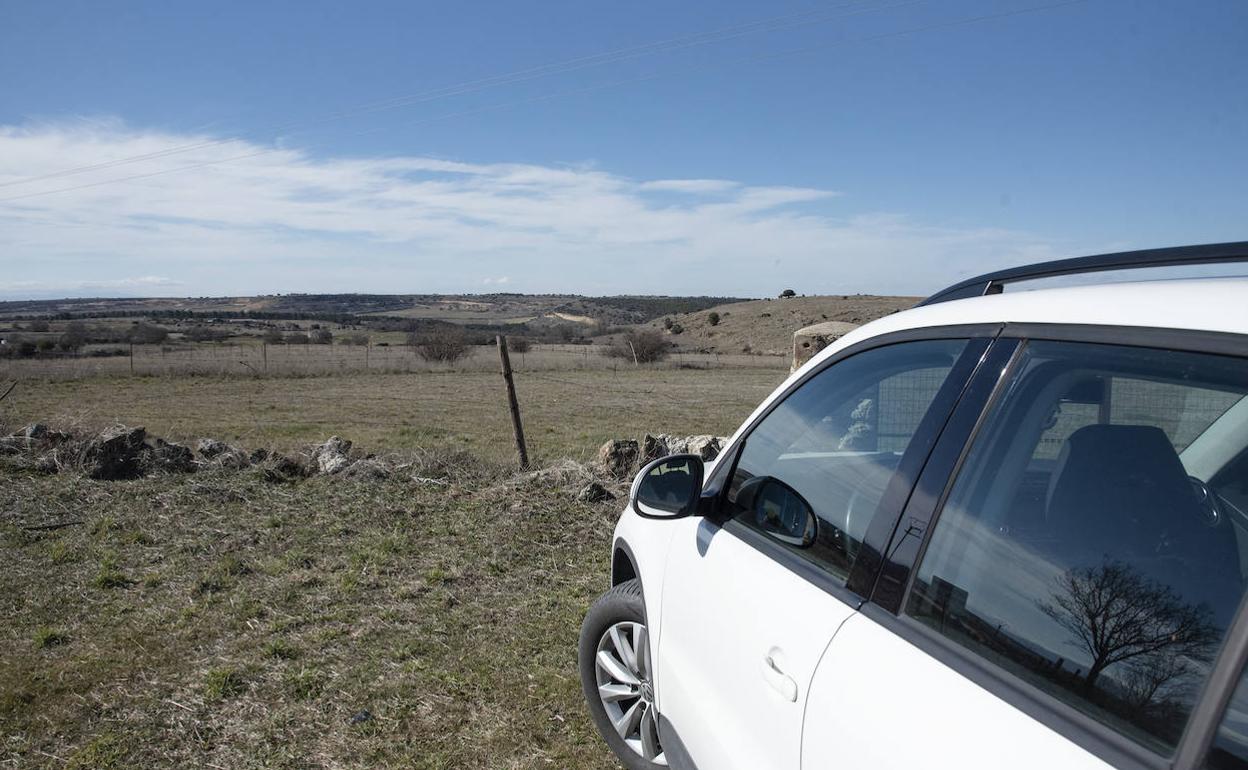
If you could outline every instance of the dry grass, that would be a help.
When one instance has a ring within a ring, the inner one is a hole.
[[[511,459],[513,450],[501,376],[493,372],[424,373],[408,374],[356,374],[314,378],[124,377],[61,381],[23,381],[3,403],[0,421],[15,427],[34,421],[93,430],[114,423],[145,426],[151,434],[185,441],[207,436],[251,446],[295,451],[335,433],[354,440],[361,446],[397,450],[419,448],[465,450],[497,462]],[[609,437],[639,436],[648,431],[686,434],[731,432],[786,375],[786,369],[636,369],[630,365],[617,371],[519,372],[516,381],[531,455],[541,461],[563,457],[586,458]]]
[[[76,768],[169,767],[272,768],[340,767],[492,768],[613,766],[581,707],[575,667],[575,639],[582,612],[605,584],[614,507],[572,503],[565,491],[495,483],[500,477],[479,466],[476,481],[421,485],[406,479],[376,482],[321,478],[286,484],[272,484],[255,472],[194,474],[109,483],[68,476],[30,476],[0,469],[0,538],[7,558],[0,582],[0,766]],[[69,520],[82,523],[55,529],[29,529]]]

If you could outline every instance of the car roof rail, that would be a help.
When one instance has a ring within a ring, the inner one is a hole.
[[[1038,263],[984,274],[958,283],[932,295],[919,303],[919,307],[955,300],[1002,293],[1005,285],[1010,283],[1071,275],[1144,268],[1242,262],[1248,263],[1248,241],[1144,250],[1088,256]]]

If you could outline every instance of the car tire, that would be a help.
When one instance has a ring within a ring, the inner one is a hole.
[[[628,770],[663,770],[667,764],[658,740],[657,713],[654,708],[646,618],[640,580],[634,579],[619,584],[598,598],[590,608],[582,625],[578,648],[579,670],[584,696],[595,726],[614,754]],[[633,651],[631,644],[641,638],[640,651]]]

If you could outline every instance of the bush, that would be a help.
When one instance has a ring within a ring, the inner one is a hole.
[[[309,336],[311,344],[331,344],[334,336],[330,330],[322,328],[313,328]]]
[[[284,344],[302,344],[304,345],[309,344],[310,340],[309,336],[305,333],[301,332],[297,332],[284,335]]]
[[[507,342],[508,348],[510,352],[523,353],[527,353],[531,348],[531,341],[525,337],[508,337]]]
[[[162,327],[151,324],[141,322],[132,326],[127,335],[129,341],[136,344],[158,344],[164,342],[168,336],[168,331]]]
[[[426,361],[449,363],[453,363],[467,356],[469,352],[469,345],[463,330],[458,328],[447,328],[429,332],[412,332],[409,336],[409,343],[414,347],[417,354]]]
[[[788,298],[796,296],[796,292],[792,289],[784,289],[779,296],[781,298]]]
[[[665,329],[671,329],[674,323],[672,318],[668,317],[663,319],[663,325]]]
[[[669,346],[662,334],[652,330],[630,330],[620,339],[604,350],[604,354],[610,357],[634,360],[638,363],[651,363],[665,359],[669,351]]]
[[[359,332],[355,332],[350,334],[339,336],[339,344],[354,346],[367,346],[369,343],[369,335]]]
[[[72,322],[67,326],[66,331],[62,334],[58,340],[58,347],[65,351],[77,351],[83,347],[87,342],[88,334],[85,325],[80,322]]]
[[[53,339],[46,338],[38,340],[37,347],[40,352],[48,352],[53,351],[56,347],[56,343]]]
[[[30,321],[27,328],[30,332],[49,332],[49,325],[47,321],[41,320]]]
[[[669,330],[671,334],[676,335],[682,334],[684,330],[682,325],[678,323],[674,323]]]
[[[707,318],[709,325],[713,326],[717,326],[721,320],[720,315],[716,312],[713,311],[708,314]]]
[[[262,338],[263,342],[267,344],[276,345],[281,344],[285,341],[282,332],[276,328],[269,328],[263,333]]]
[[[183,334],[188,339],[195,342],[218,342],[225,339],[229,334],[223,329],[218,329],[206,326],[194,326]]]

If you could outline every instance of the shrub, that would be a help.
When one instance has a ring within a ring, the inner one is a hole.
[[[467,356],[469,352],[469,345],[463,330],[458,328],[445,328],[427,332],[412,332],[409,336],[409,343],[414,347],[417,354],[426,361],[449,363],[453,363]]]
[[[217,342],[225,339],[229,335],[225,330],[204,326],[195,326],[184,333],[184,336],[191,341],[200,342]]]
[[[663,319],[663,325],[665,329],[671,329],[674,323],[672,318],[668,317]]]
[[[796,296],[796,292],[792,289],[784,289],[779,296],[781,298],[788,298]]]
[[[713,311],[708,314],[707,318],[709,325],[713,326],[717,326],[721,320],[720,315],[716,312]]]
[[[310,340],[312,344],[331,344],[334,336],[330,330],[322,328],[314,328],[309,335]]]
[[[662,360],[667,357],[669,350],[669,345],[660,333],[652,330],[631,330],[613,344],[605,349],[604,354],[610,357],[634,360],[638,363],[650,363]]]
[[[40,352],[50,352],[56,348],[56,343],[53,339],[46,338],[38,340],[37,347]]]
[[[263,342],[267,344],[276,345],[281,344],[285,341],[282,332],[276,328],[269,328],[263,333],[262,338]]]
[[[58,345],[62,350],[69,351],[77,351],[83,347],[87,342],[88,334],[85,325],[80,322],[72,322],[67,326],[66,331],[62,334],[58,340]]]
[[[369,336],[361,332],[355,332],[350,334],[339,336],[339,344],[354,346],[367,346],[369,343]]]
[[[304,345],[309,344],[309,337],[306,333],[300,332],[294,332],[284,336],[284,340],[285,344],[302,344]]]
[[[49,325],[47,321],[43,320],[36,320],[30,322],[27,327],[30,332],[49,332]]]
[[[531,341],[525,337],[507,337],[507,343],[509,351],[519,353],[527,353],[531,348]]]
[[[127,335],[129,341],[136,344],[158,344],[164,342],[168,336],[168,331],[162,327],[151,324],[141,322],[134,325],[129,331]]]
[[[682,325],[678,323],[674,323],[669,330],[671,334],[676,335],[682,334],[684,330]]]

